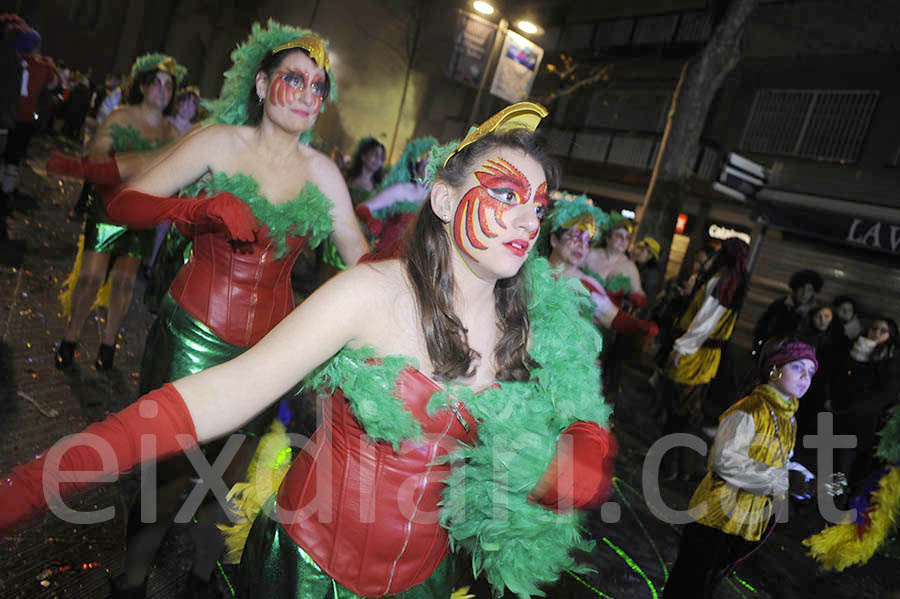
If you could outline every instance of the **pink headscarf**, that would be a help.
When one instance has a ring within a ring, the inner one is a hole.
[[[773,367],[780,367],[791,362],[803,359],[811,360],[815,365],[817,371],[819,366],[815,353],[815,349],[811,346],[802,342],[788,342],[779,351],[771,356],[763,363],[762,374],[767,375]]]

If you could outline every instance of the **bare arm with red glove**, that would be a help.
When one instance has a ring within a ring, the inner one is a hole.
[[[603,503],[610,493],[614,467],[614,460],[618,447],[615,437],[607,430],[592,422],[578,421],[569,426],[559,439],[556,453],[539,481],[528,495],[528,501],[555,512],[594,507]]]
[[[145,461],[167,458],[197,444],[197,437],[191,416],[181,396],[173,385],[169,384],[148,394],[133,404],[103,421],[89,426],[82,432],[64,438],[34,460],[17,467],[0,482],[0,533],[9,532],[27,524],[50,509],[59,514],[65,498],[93,487],[102,482],[109,482]]]
[[[119,184],[122,180],[114,154],[103,158],[93,159],[65,154],[56,149],[52,149],[48,158],[46,165],[47,172],[51,174],[60,174],[73,176],[94,184],[114,186]]]
[[[232,194],[226,192],[210,197],[196,199],[180,198],[165,198],[147,194],[132,188],[124,188],[106,202],[106,215],[113,222],[137,229],[150,229],[166,220],[186,224],[220,224],[226,228],[231,239],[248,242],[254,241],[259,225],[257,219],[247,204]]]

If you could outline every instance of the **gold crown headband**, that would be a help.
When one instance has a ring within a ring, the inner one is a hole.
[[[572,228],[576,228],[589,233],[590,238],[592,238],[598,233],[599,228],[592,214],[585,212],[565,222],[562,227],[563,229],[567,230]]]
[[[521,101],[507,107],[497,113],[484,122],[471,132],[461,141],[453,152],[448,155],[443,164],[444,167],[453,156],[467,146],[494,132],[498,133],[517,128],[524,128],[533,132],[538,126],[543,118],[549,114],[546,108],[537,103],[528,101]]]
[[[293,48],[300,48],[306,50],[313,61],[321,68],[328,71],[330,67],[330,62],[326,53],[322,39],[312,34],[308,34],[276,47],[272,50],[272,54],[276,54],[283,51]]]
[[[168,57],[156,65],[157,70],[168,73],[174,77],[177,77],[177,65],[172,57]]]

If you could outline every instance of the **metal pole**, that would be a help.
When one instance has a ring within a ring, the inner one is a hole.
[[[477,114],[485,86],[489,75],[492,70],[494,64],[495,58],[502,46],[505,35],[508,29],[508,22],[505,18],[501,18],[497,31],[488,62],[483,73],[477,93],[475,98],[467,125],[472,125],[476,123]],[[464,136],[465,131],[461,132]]]
[[[762,244],[768,228],[767,224],[762,224],[757,235],[754,236],[747,260],[747,265],[748,279],[751,277],[758,259]]]

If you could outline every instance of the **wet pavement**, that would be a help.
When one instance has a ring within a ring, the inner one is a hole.
[[[79,181],[44,177],[43,160],[52,144],[62,144],[62,140],[38,135],[31,145],[30,168],[23,168],[21,188],[25,194],[16,198],[12,234],[28,243],[23,265],[0,268],[0,473],[37,454],[61,436],[75,432],[137,398],[139,362],[151,318],[142,301],[143,281],[139,278],[133,303],[120,332],[115,369],[110,373],[97,372],[92,365],[99,343],[103,315],[92,315],[85,326],[74,367],[63,373],[54,368],[54,352],[65,325],[56,296],[74,261],[80,222],[66,219],[80,192]],[[661,426],[652,416],[652,393],[645,368],[624,368],[624,391],[616,396],[615,430],[620,443],[615,489],[609,505],[588,515],[587,530],[597,542],[593,554],[581,556],[595,571],[578,575],[565,574],[558,585],[546,590],[550,597],[646,599],[659,597],[677,552],[679,529],[654,517],[643,498],[642,467],[647,450],[660,434]],[[103,486],[70,501],[73,509],[115,508],[115,519],[102,525],[71,525],[51,516],[18,536],[0,539],[0,598],[103,598],[109,595],[109,579],[121,573],[124,548],[125,506],[130,480]],[[839,574],[819,575],[813,562],[805,556],[800,540],[823,526],[814,505],[791,504],[790,522],[779,526],[763,546],[719,589],[718,598],[807,597],[885,599],[900,587],[899,561],[878,555],[868,565]],[[174,527],[165,541],[148,583],[149,598],[181,598],[190,569],[192,547],[187,524]],[[670,508],[684,509],[697,481],[666,483],[657,489]],[[215,575],[215,589],[230,597],[228,567]],[[472,588],[479,599],[491,596],[481,581]]]

